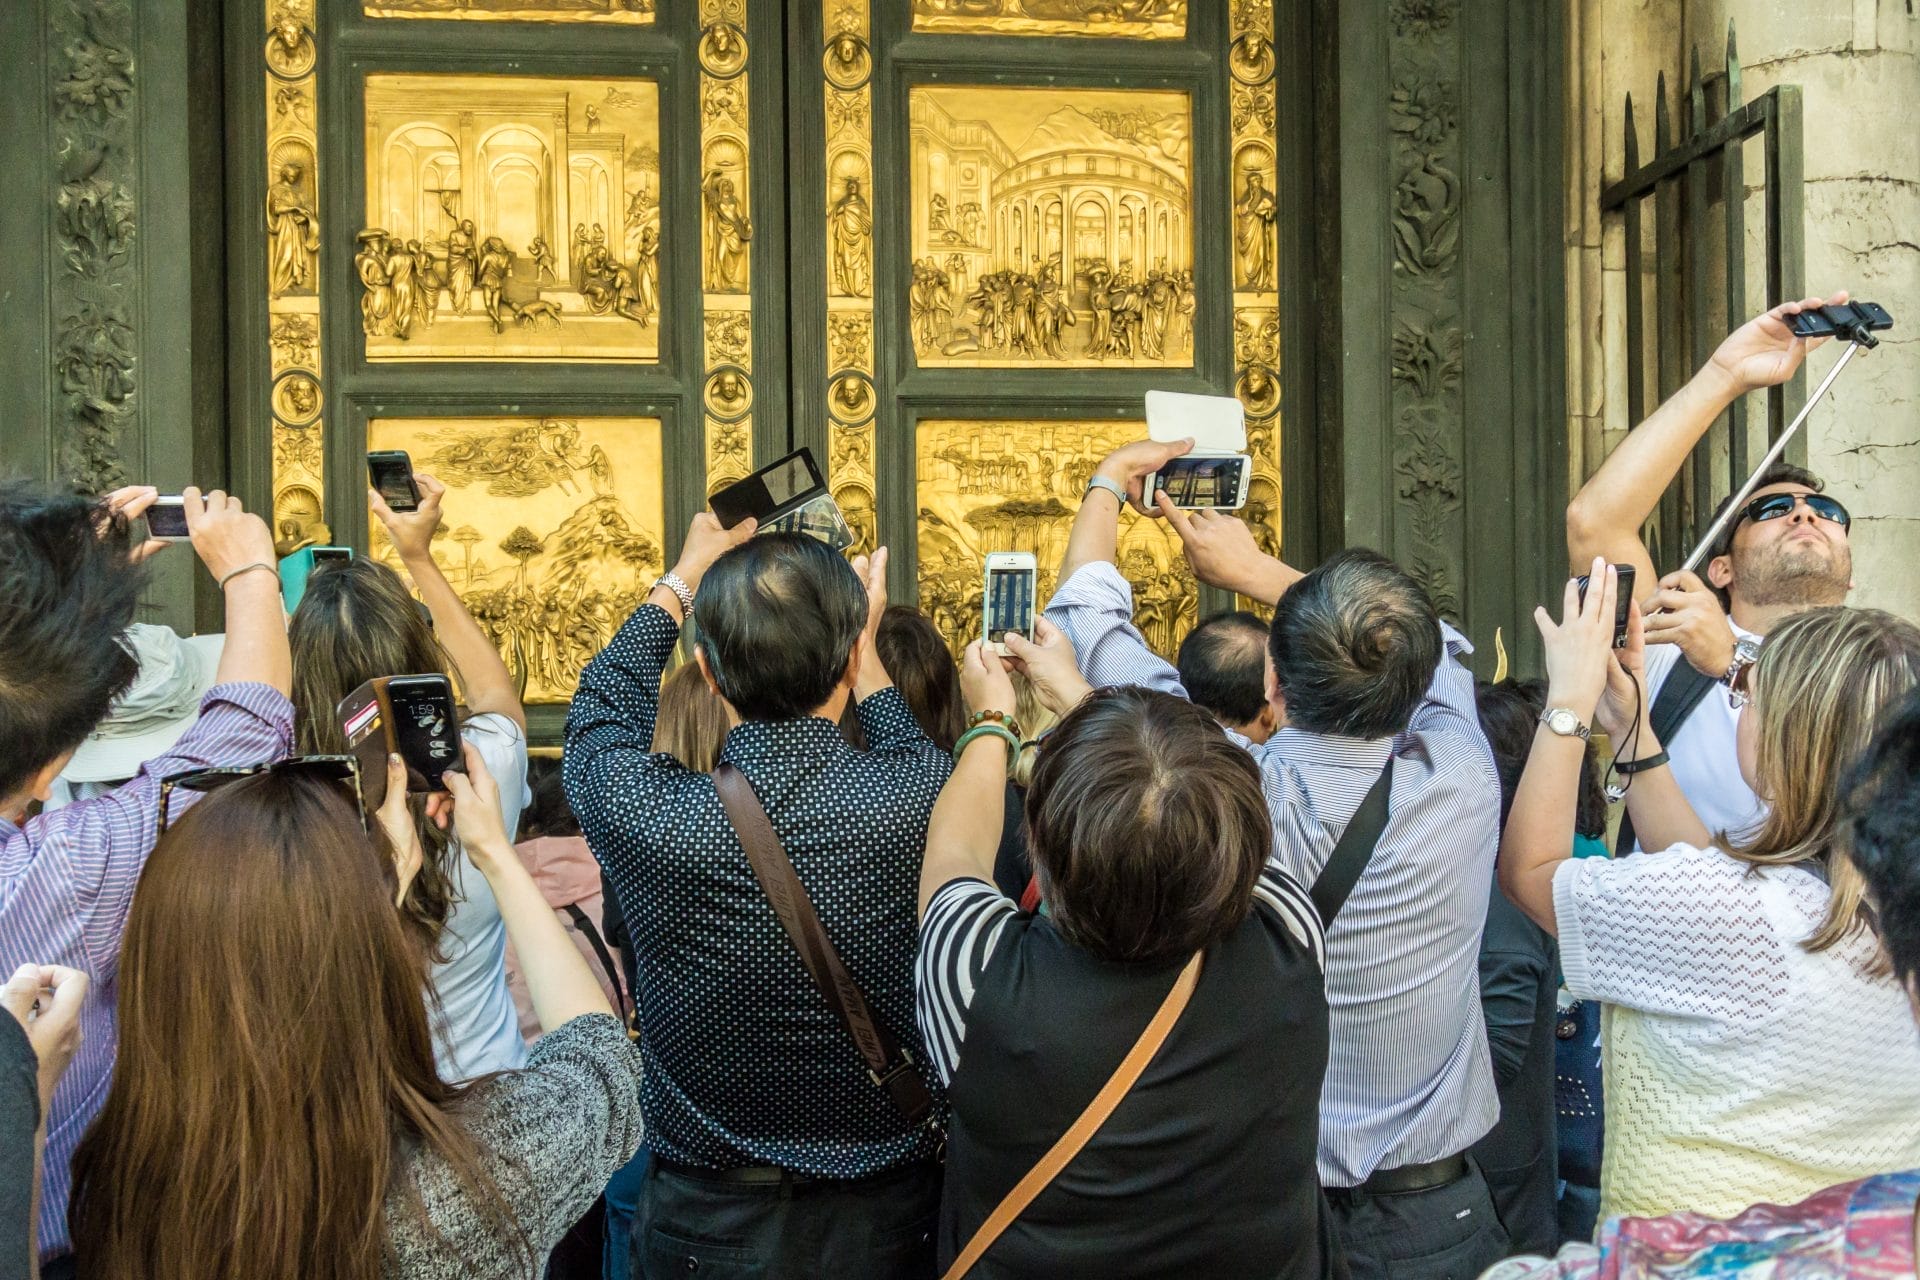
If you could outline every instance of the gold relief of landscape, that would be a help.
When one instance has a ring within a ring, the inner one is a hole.
[[[664,568],[663,428],[657,418],[375,418],[368,425],[368,449],[407,449],[416,467],[446,484],[442,523],[433,545],[434,558],[513,671],[529,704],[569,701],[583,665],[606,644]],[[394,549],[376,518],[370,521],[370,554],[398,569]]]
[[[543,22],[548,23],[592,22],[650,24],[655,20],[656,0],[365,0],[363,10],[366,16],[380,18],[416,18]]]
[[[1069,35],[1147,39],[1182,39],[1186,32],[1188,0],[913,0],[914,31],[1012,35]]]
[[[1191,110],[1187,94],[1166,91],[917,86],[910,91],[911,165],[911,277],[908,302],[915,357],[922,367],[1191,367],[1196,306],[1191,215]]]
[[[369,361],[451,359],[652,361],[658,358],[661,309],[658,90],[655,82],[635,79],[568,79],[497,75],[379,74],[365,78],[367,219],[354,244],[361,321]]]
[[[1051,596],[1075,512],[1094,469],[1110,451],[1143,435],[1139,421],[923,420],[917,426],[915,454],[919,603],[957,654],[980,634],[985,556],[990,552],[1023,551],[1035,554],[1037,565],[1036,601],[1042,605]],[[1156,652],[1171,656],[1197,617],[1198,589],[1175,533],[1164,521],[1126,511],[1121,516],[1118,562],[1134,589],[1136,625]]]

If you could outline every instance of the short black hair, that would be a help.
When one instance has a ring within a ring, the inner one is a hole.
[[[14,796],[45,766],[80,745],[137,677],[138,662],[122,638],[133,620],[146,575],[130,559],[126,519],[110,516],[96,499],[60,492],[32,481],[0,479],[0,655],[0,797]]]
[[[1475,688],[1479,722],[1491,748],[1501,788],[1500,826],[1504,830],[1518,783],[1527,762],[1546,703],[1547,686],[1542,679],[1508,679],[1495,683],[1480,681]],[[1606,805],[1593,744],[1588,742],[1583,759],[1576,798],[1574,827],[1576,834],[1598,839],[1605,838],[1607,819]]]
[[[1873,927],[1901,982],[1911,990],[1920,982],[1920,692],[1910,693],[1882,724],[1861,756],[1848,770],[1841,783],[1841,847],[1864,877]]]
[[[827,701],[841,677],[867,618],[867,592],[845,560],[819,540],[798,532],[761,534],[723,554],[703,577],[694,606],[699,628],[698,644],[721,694],[745,720],[778,721],[808,717]]]
[[[1255,720],[1267,703],[1266,666],[1267,624],[1250,611],[1231,611],[1213,615],[1194,628],[1180,645],[1176,664],[1182,683],[1192,701],[1228,725],[1239,726]]]
[[[1441,656],[1439,621],[1428,595],[1413,578],[1387,557],[1363,547],[1337,553],[1286,591],[1276,608],[1268,643],[1278,687],[1285,699],[1288,724],[1313,732],[1363,738],[1381,738],[1402,731],[1431,682]]]

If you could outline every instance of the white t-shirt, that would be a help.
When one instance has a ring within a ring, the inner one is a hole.
[[[1869,975],[1877,943],[1862,931],[1817,954],[1800,945],[1825,917],[1829,887],[1807,866],[1755,868],[1722,852],[1683,845],[1629,858],[1568,859],[1556,871],[1553,885],[1560,958],[1571,994],[1603,1002],[1603,1074],[1607,1085],[1601,1216],[1655,1217],[1684,1209],[1723,1219],[1761,1202],[1789,1206],[1824,1188],[1868,1175],[1920,1165],[1920,1048],[1905,995],[1893,978]]]
[[[1765,814],[1765,806],[1743,779],[1738,762],[1736,731],[1740,711],[1731,706],[1726,687],[1716,681],[1664,745],[1671,758],[1671,775],[1708,832],[1717,839],[1722,832],[1738,837],[1750,831]],[[1649,700],[1656,698],[1667,677],[1684,658],[1679,645],[1663,644],[1647,648],[1646,673]],[[1760,640],[1760,636],[1729,622],[1737,638]]]
[[[450,846],[455,898],[440,940],[447,962],[433,967],[430,983],[439,1008],[429,1008],[434,1031],[436,1064],[443,1078],[453,1083],[526,1065],[527,1051],[505,975],[506,934],[497,903],[486,879],[463,853],[456,838]],[[506,716],[490,713],[473,716],[463,725],[462,738],[478,750],[497,786],[505,829],[512,838],[522,811],[531,798],[527,790],[528,750],[524,733]]]

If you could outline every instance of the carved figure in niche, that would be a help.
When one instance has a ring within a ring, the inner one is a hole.
[[[1238,287],[1256,290],[1277,288],[1274,262],[1273,231],[1277,215],[1276,195],[1262,184],[1260,171],[1249,170],[1235,208],[1235,280]]]
[[[747,58],[747,46],[739,31],[730,23],[715,23],[706,30],[699,45],[699,55],[702,66],[711,74],[724,77],[736,73],[745,65]]]
[[[331,542],[331,533],[323,519],[320,498],[314,490],[303,485],[292,485],[281,490],[274,500],[274,533],[276,554],[284,558],[307,546]]]
[[[1164,355],[1175,309],[1177,287],[1173,277],[1166,271],[1163,258],[1159,267],[1150,272],[1144,285],[1143,322],[1141,334],[1141,346],[1144,353],[1157,359]]]
[[[649,323],[659,308],[658,285],[658,270],[659,231],[657,227],[645,226],[641,232],[637,265],[634,282],[637,317],[642,324]]]
[[[949,205],[946,197],[940,193],[936,192],[930,196],[928,222],[929,232],[941,235],[950,242],[956,238],[956,234],[949,220]]]
[[[386,268],[392,294],[393,324],[396,335],[404,339],[408,337],[416,314],[417,296],[415,284],[415,259],[405,243],[396,238],[390,238],[386,243]]]
[[[303,165],[288,162],[281,167],[277,180],[269,190],[266,211],[270,250],[271,295],[280,296],[296,291],[313,292],[316,254],[321,242],[316,218],[302,184]]]
[[[742,209],[732,178],[716,168],[709,172],[703,186],[707,226],[707,283],[710,290],[717,292],[742,292],[746,286],[748,244],[752,236],[751,224]]]
[[[917,342],[922,345],[931,343],[935,335],[946,331],[950,326],[952,311],[950,284],[947,274],[935,265],[931,257],[913,263],[910,290],[910,321]]]
[[[591,227],[589,234],[589,247],[603,248],[606,246],[606,233],[601,223],[595,222]]]
[[[598,107],[592,104],[588,104],[584,107],[585,131],[591,133],[597,129],[600,123],[600,117]]]
[[[364,332],[370,336],[393,334],[393,294],[385,256],[386,233],[380,229],[365,229],[357,235],[362,247],[355,257],[356,271],[364,290],[361,302]]]
[[[463,315],[468,313],[471,292],[477,268],[475,225],[471,219],[462,221],[448,233],[447,241],[449,290],[451,304],[455,314]]]
[[[957,212],[958,222],[958,232],[962,243],[970,246],[979,244],[984,215],[978,201],[968,201],[961,204]]]
[[[1191,269],[1183,269],[1178,278],[1178,293],[1175,304],[1174,340],[1182,351],[1189,353],[1193,352],[1194,330],[1194,320],[1197,304],[1194,288],[1194,277]]]
[[[512,269],[513,254],[497,236],[489,236],[481,246],[476,281],[482,294],[483,304],[497,334],[505,331],[501,303],[505,282]]]
[[[1406,170],[1395,190],[1392,220],[1396,265],[1411,274],[1422,275],[1444,270],[1452,264],[1458,241],[1459,179],[1432,154],[1424,154],[1419,163]]]
[[[748,407],[750,387],[746,379],[737,370],[722,370],[714,375],[708,393],[709,406],[717,413],[730,416],[744,411]]]
[[[270,69],[282,78],[297,79],[312,69],[315,59],[315,51],[308,29],[309,5],[289,1],[276,6],[270,20],[265,52],[265,57]]]
[[[535,236],[533,240],[527,247],[527,253],[535,265],[535,283],[537,284],[542,276],[549,280],[558,281],[554,269],[555,255],[543,236]]]
[[[861,193],[861,179],[849,177],[845,181],[845,191],[830,212],[829,223],[833,249],[833,272],[839,292],[848,296],[865,297],[869,291],[868,266],[872,227],[871,209]]]
[[[570,258],[577,287],[584,283],[584,263],[590,243],[585,222],[577,223],[572,236]]]
[[[435,322],[440,300],[449,285],[446,260],[438,257],[418,239],[408,240],[408,247],[415,260],[415,280],[417,300],[418,319],[430,328]]]
[[[865,45],[855,31],[842,30],[828,43],[824,64],[827,80],[842,90],[854,90],[867,80],[871,70],[871,62]]]
[[[319,400],[319,391],[311,379],[295,376],[287,380],[283,394],[290,422],[303,424],[310,422],[317,412]]]

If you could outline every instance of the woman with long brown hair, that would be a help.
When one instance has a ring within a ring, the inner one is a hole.
[[[421,858],[398,778],[371,833],[352,795],[308,757],[218,786],[158,841],[133,900],[119,976],[120,1055],[103,1111],[76,1153],[72,1220],[80,1276],[105,1280],[250,1280],[266,1274],[346,1280],[535,1280],[552,1245],[584,1211],[640,1141],[638,1057],[593,976],[511,848],[482,756],[469,745],[465,773],[448,775],[459,845],[490,887],[522,963],[545,1034],[525,1068],[458,1085],[437,1072],[425,1001],[426,957],[395,908]]]
[[[1770,810],[1751,833],[1712,832],[1694,813],[1672,777],[1645,703],[1643,627],[1635,605],[1625,649],[1611,648],[1617,576],[1598,560],[1583,602],[1570,582],[1561,623],[1538,610],[1549,674],[1548,704],[1504,831],[1499,858],[1501,887],[1541,928],[1557,933],[1567,988],[1577,997],[1602,1002],[1606,1105],[1601,1214],[1650,1217],[1687,1209],[1725,1218],[1755,1203],[1791,1204],[1837,1182],[1920,1163],[1920,1060],[1903,991],[1889,977],[1863,912],[1860,874],[1843,855],[1838,831],[1842,775],[1901,697],[1920,684],[1920,627],[1876,610],[1826,606],[1795,615],[1770,632],[1748,687],[1707,694],[1744,699],[1736,731],[1741,774]],[[1572,858],[1575,787],[1595,708],[1617,750],[1630,816],[1647,852],[1622,859]]]
[[[290,623],[296,746],[303,753],[339,753],[348,747],[335,712],[339,701],[372,677],[436,673],[456,678],[466,713],[461,738],[480,752],[499,789],[504,830],[512,832],[527,801],[525,716],[513,678],[489,638],[467,610],[431,554],[433,535],[441,523],[444,486],[425,472],[414,474],[422,498],[415,512],[393,512],[375,490],[368,490],[369,507],[383,525],[429,616],[425,616],[397,574],[375,560],[359,559],[316,573]],[[523,1065],[527,1054],[505,974],[505,933],[488,885],[427,815],[424,801],[414,800],[415,826],[424,851],[423,865],[405,905],[409,919],[435,959],[431,974],[436,1059],[446,1077],[457,1081]]]

